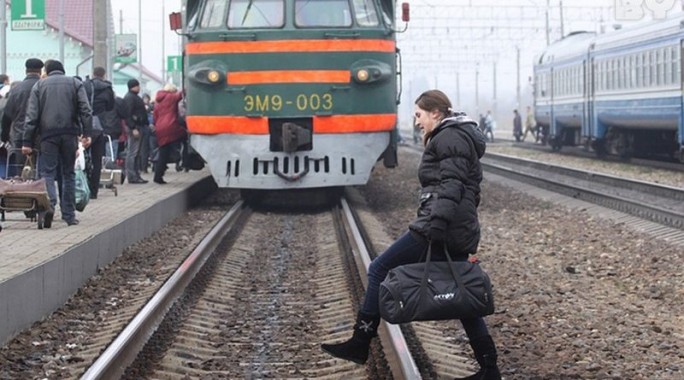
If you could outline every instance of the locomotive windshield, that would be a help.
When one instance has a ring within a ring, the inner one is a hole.
[[[356,20],[359,26],[377,26],[379,22],[377,13],[374,5],[372,0],[353,0],[353,3],[356,16]]]
[[[233,29],[240,28],[281,28],[284,24],[284,0],[234,0],[230,2],[228,18],[228,27]]]
[[[352,27],[352,15],[353,13],[357,25],[363,27],[371,27],[379,25],[379,21],[376,9],[372,0],[352,0],[353,10],[351,9],[349,0],[320,0],[316,1],[308,0],[296,0],[295,5],[295,23],[297,27]]]
[[[227,3],[225,1],[215,0],[208,0],[204,9],[200,23],[201,28],[213,28],[222,27],[224,18],[226,12]]]
[[[285,0],[205,0],[205,1],[187,1],[187,30],[191,31],[198,27],[202,29],[219,29],[227,27],[231,29],[274,28],[283,28],[285,24]],[[378,9],[375,0],[294,0],[294,26],[298,28],[329,28],[378,27],[382,20],[383,25],[393,26],[393,8],[390,0],[383,0],[381,9]]]
[[[327,0],[323,1],[297,0],[295,3],[295,24],[299,27],[349,27],[352,25],[351,10],[348,0]]]

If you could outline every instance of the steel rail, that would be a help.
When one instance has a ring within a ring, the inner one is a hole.
[[[486,162],[486,160],[481,161],[483,169],[493,173],[502,175],[506,177],[521,180],[552,191],[596,204],[604,206],[664,225],[681,229],[684,228],[684,215],[654,205],[650,205],[627,198],[603,193],[582,187],[559,182],[528,173],[521,173],[513,168]]]
[[[226,214],[183,262],[159,290],[100,356],[88,369],[81,378],[83,380],[120,378],[126,369],[135,359],[140,351],[157,328],[172,305],[191,281],[224,238],[240,214],[243,207],[243,202],[239,200]]]
[[[573,168],[556,164],[550,164],[543,162],[500,153],[493,153],[487,152],[484,158],[522,165],[532,168],[544,170],[551,170],[560,174],[609,185],[660,196],[667,198],[684,201],[684,188],[679,188],[662,184],[655,183],[634,179],[627,179],[613,175],[586,170]]]
[[[417,380],[422,379],[420,372],[414,361],[402,332],[399,326],[382,321],[379,333],[388,362],[393,373],[393,377],[399,379],[413,379]],[[346,199],[342,198],[341,204],[345,221],[349,228],[352,237],[353,249],[359,267],[364,284],[367,286],[367,272],[371,259],[362,234],[356,222],[356,220]]]

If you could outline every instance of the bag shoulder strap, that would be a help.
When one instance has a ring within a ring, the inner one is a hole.
[[[94,84],[93,80],[90,80],[91,89],[90,102],[91,107],[93,107],[94,99],[94,93],[95,89],[94,88]]]

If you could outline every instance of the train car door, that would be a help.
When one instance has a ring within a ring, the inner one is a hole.
[[[589,147],[594,133],[593,126],[595,82],[595,65],[594,58],[589,56],[583,61],[584,77],[583,75],[584,113],[581,130],[582,132],[582,141],[586,149]]]
[[[543,139],[544,139],[542,143],[545,145],[549,140],[549,136],[555,138],[556,132],[555,107],[555,73],[554,66],[550,64],[549,71],[549,104],[550,112],[549,127],[549,131],[544,133]]]

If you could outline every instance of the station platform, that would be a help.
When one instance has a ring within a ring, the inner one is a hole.
[[[149,236],[165,224],[174,219],[212,192],[216,187],[208,169],[199,171],[181,172],[167,171],[165,179],[169,184],[161,185],[152,182],[152,173],[143,176],[151,181],[145,184],[129,184],[117,185],[118,197],[109,189],[100,189],[97,199],[90,201],[84,211],[76,214],[81,224],[69,227],[61,218],[58,205],[51,228],[39,230],[36,222],[30,222],[21,211],[7,213],[0,236],[0,344],[4,345],[15,335],[60,307],[77,291],[86,280],[121,254],[125,248]]]

